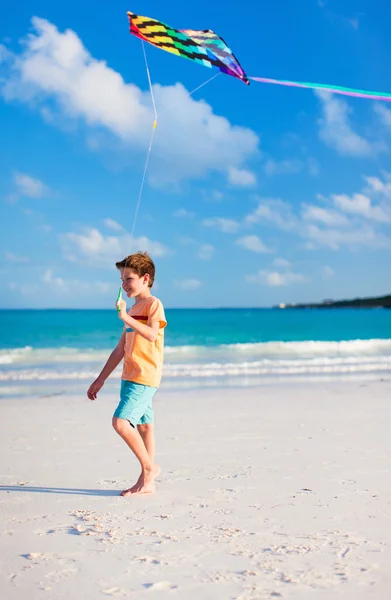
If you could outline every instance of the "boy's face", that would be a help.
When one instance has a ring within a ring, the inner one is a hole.
[[[139,276],[137,274],[134,270],[130,268],[121,269],[121,277],[123,290],[124,290],[129,298],[135,297],[149,289],[148,284],[149,279],[149,275]]]

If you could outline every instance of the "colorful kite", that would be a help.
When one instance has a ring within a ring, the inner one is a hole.
[[[251,79],[262,83],[327,91],[343,95],[391,102],[391,93],[373,92],[331,85],[290,81],[256,77],[248,77],[233,53],[221,37],[210,30],[177,30],[163,23],[151,18],[137,15],[131,12],[127,12],[130,23],[130,33],[144,41],[164,50],[211,68],[216,67],[222,72],[237,78],[241,80],[248,85]]]
[[[186,58],[210,68],[215,67],[219,68],[221,72],[236,77],[249,84],[249,80],[241,66],[222,38],[218,37],[212,30],[177,30],[154,19],[127,12],[130,23],[130,33],[143,40],[161,49]]]

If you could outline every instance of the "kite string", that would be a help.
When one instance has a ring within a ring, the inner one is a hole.
[[[145,181],[151,152],[154,138],[155,131],[157,124],[157,116],[156,104],[153,89],[146,53],[145,48],[144,41],[142,41],[142,45],[146,69],[149,85],[153,107],[154,115],[154,121],[152,127],[148,150],[144,167],[143,175],[138,196],[134,217],[131,233],[131,238],[133,238],[134,231],[137,218]]]
[[[150,74],[145,47],[144,41],[142,41],[142,46],[144,57],[147,74],[150,90],[152,101],[155,119],[155,123],[158,117],[157,113],[156,106],[152,84]]]
[[[138,197],[135,212],[131,233],[131,238],[133,238],[134,231],[144,186],[151,153],[158,116],[161,116],[174,107],[172,106],[167,108],[158,115],[156,105],[152,83],[146,54],[144,41],[142,41],[142,45],[146,69],[154,112],[154,120],[152,128],[148,150],[142,179]],[[187,97],[189,97],[221,74],[220,72],[211,77],[187,94]]]
[[[149,145],[145,164],[144,169],[143,175],[140,188],[137,202],[134,217],[131,233],[131,238],[133,238],[134,231],[137,217],[141,199],[142,195],[148,167],[149,161],[150,156],[152,148],[154,136],[156,126],[155,125],[156,121],[155,120],[152,128]]]
[[[221,74],[221,72],[219,72],[214,75],[198,86],[190,92],[188,93],[186,97],[190,97],[191,96],[197,91],[209,83]],[[177,104],[170,106],[165,109],[157,116],[161,116],[172,109]]]
[[[142,45],[145,63],[154,112],[154,119],[152,127],[148,149],[141,183],[138,196],[131,232],[130,236],[132,242],[140,204],[147,172],[151,152],[157,123],[157,115],[156,106],[150,74],[147,58],[144,45],[144,41],[142,41]],[[122,286],[120,286],[117,298],[117,311],[121,309],[119,304],[122,299]],[[129,256],[125,260],[125,268],[126,270]]]

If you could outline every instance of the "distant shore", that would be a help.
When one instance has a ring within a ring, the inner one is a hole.
[[[385,295],[387,296],[364,298],[359,298],[335,301],[330,299],[325,300],[320,303],[287,304],[279,304],[273,308],[287,309],[320,308],[391,308],[391,295]]]

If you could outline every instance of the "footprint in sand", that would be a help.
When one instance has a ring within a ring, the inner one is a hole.
[[[103,594],[113,596],[124,596],[128,595],[126,590],[123,589],[118,587],[113,587],[102,591]]]
[[[275,546],[264,549],[264,552],[270,552],[271,554],[284,556],[302,554],[307,554],[313,551],[315,549],[311,546],[293,545],[291,546],[282,545],[278,546]]]
[[[217,515],[228,515],[232,514],[233,511],[230,509],[218,509],[212,512]]]
[[[33,553],[29,553],[21,555],[23,557],[30,561],[39,562],[43,560],[47,560],[51,558],[51,555],[47,553],[31,552]]]
[[[98,480],[98,484],[106,486],[117,485],[119,484],[119,480],[102,479],[104,480]]]
[[[151,590],[162,591],[177,589],[178,586],[172,584],[171,582],[167,581],[159,581],[161,582],[151,583],[147,583],[143,584],[143,587]]]
[[[135,559],[137,561],[141,563],[153,564],[157,565],[162,563],[161,562],[160,559],[148,556],[143,556]]]
[[[68,533],[75,535],[80,535],[93,536],[97,534],[97,532],[93,528],[89,528],[79,524],[76,524],[68,529]]]
[[[49,579],[52,582],[58,583],[67,578],[79,572],[79,569],[75,568],[66,568],[64,569],[50,572],[45,575],[45,578]]]

